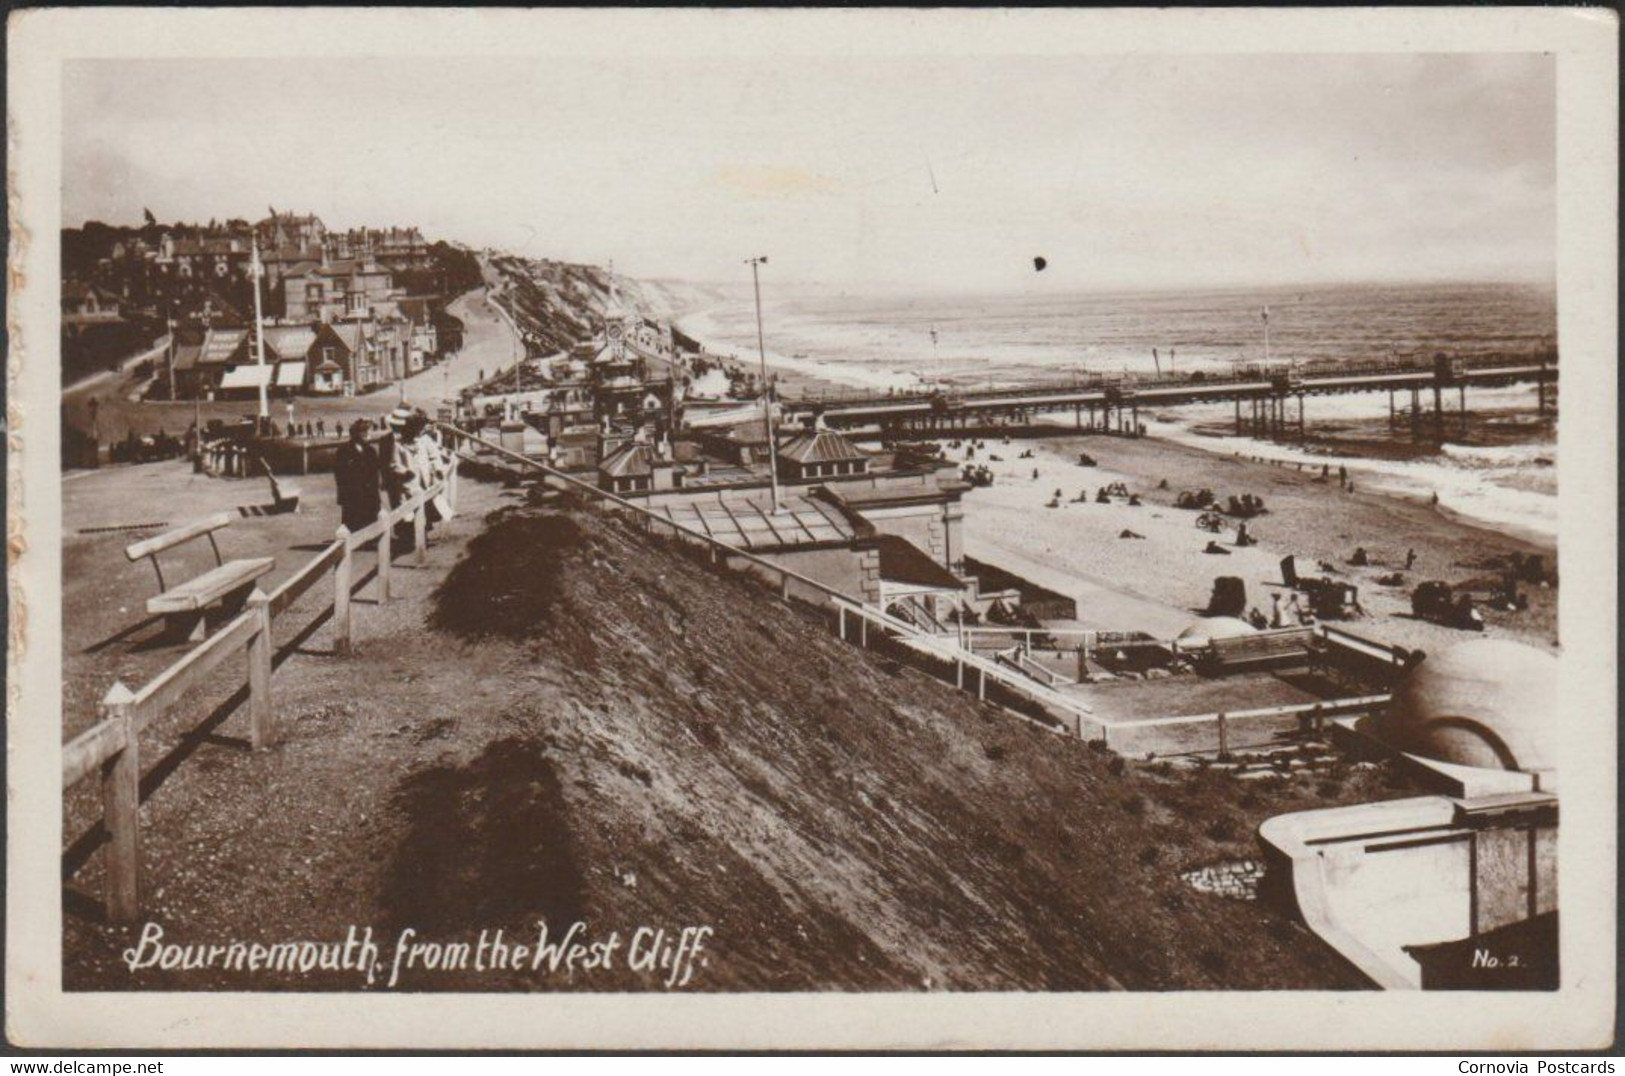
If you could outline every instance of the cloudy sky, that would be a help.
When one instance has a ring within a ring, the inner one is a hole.
[[[1434,55],[967,57],[715,59],[103,60],[70,63],[64,83],[64,222],[138,223],[146,206],[162,220],[264,216],[267,207],[319,214],[330,226],[416,222],[430,235],[538,255],[603,263],[639,276],[734,281],[744,257],[765,252],[782,278],[839,285],[882,283],[933,289],[1029,288],[1035,254],[1048,259],[1045,287],[1099,288],[1422,279],[1550,279],[1555,253],[1555,65],[1547,55]]]

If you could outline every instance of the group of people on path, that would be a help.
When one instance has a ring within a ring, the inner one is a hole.
[[[335,462],[335,483],[344,526],[354,532],[376,521],[386,499],[392,509],[435,485],[449,473],[452,455],[422,410],[413,411],[402,407],[391,412],[385,419],[385,434],[374,441],[368,440],[372,425],[367,419],[358,419],[350,425],[348,440],[338,450]],[[442,497],[435,497],[426,506],[429,527],[453,514],[450,504]],[[410,525],[403,525],[403,538],[409,537]]]

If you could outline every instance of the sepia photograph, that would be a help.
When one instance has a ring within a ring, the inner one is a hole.
[[[450,1045],[438,1013],[553,1012],[535,1032],[550,1045],[1155,1047],[1151,1017],[1113,1027],[1091,996],[1203,1007],[1185,1048],[1455,1046],[1604,1048],[1614,1028],[1614,305],[1616,156],[1617,21],[1575,9],[1356,13],[1042,12],[169,12],[13,16],[12,318],[10,894],[8,982],[60,998],[43,1038],[130,1044],[88,1013],[195,998],[212,1045]],[[705,1018],[639,1038],[585,1014],[662,1012],[680,996]],[[1343,1006],[1368,1004],[1393,1023],[1316,1029]],[[1223,1014],[1232,1001],[1281,1025],[1254,1033]],[[747,1036],[730,1004],[779,1014]],[[394,1032],[343,1015],[389,1005]],[[50,108],[17,97],[18,79],[51,89]]]

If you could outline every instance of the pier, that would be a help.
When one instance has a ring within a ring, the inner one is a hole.
[[[1436,360],[1427,364],[1396,365],[1341,372],[1246,372],[1224,377],[1193,375],[1181,378],[1109,379],[1096,375],[1069,384],[1000,389],[943,389],[905,394],[809,395],[782,401],[787,420],[810,423],[819,417],[828,427],[877,428],[887,433],[949,434],[983,425],[992,419],[1023,420],[1042,414],[1071,414],[1077,430],[1132,436],[1140,433],[1139,408],[1168,408],[1195,404],[1233,402],[1236,434],[1283,440],[1306,436],[1308,397],[1383,392],[1389,395],[1391,425],[1399,424],[1398,395],[1410,394],[1408,417],[1415,434],[1443,437],[1446,425],[1445,396],[1455,393],[1460,421],[1466,422],[1469,389],[1534,384],[1542,416],[1553,411],[1558,370],[1555,358]],[[1432,394],[1431,415],[1427,415],[1426,396]]]

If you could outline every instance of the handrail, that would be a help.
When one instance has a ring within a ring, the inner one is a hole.
[[[323,576],[324,572],[335,565],[345,555],[347,542],[336,539],[324,552],[314,558],[301,569],[286,580],[269,595],[270,604],[273,615],[278,615],[289,607]]]
[[[253,612],[241,613],[136,691],[131,702],[137,730],[173,705],[201,679],[227,659],[248,646],[258,631]],[[73,787],[124,747],[122,739],[108,730],[117,723],[109,718],[86,730],[64,745],[64,789]],[[273,615],[286,610],[344,556],[346,544],[335,541],[267,596]],[[390,524],[401,522],[415,515],[417,509],[445,489],[444,480],[390,510]],[[348,546],[351,550],[372,539],[366,533],[375,529],[381,534],[383,519],[349,537]]]
[[[1327,625],[1319,625],[1321,637],[1329,642],[1335,642],[1349,649],[1366,651],[1370,656],[1383,658],[1397,665],[1402,665],[1405,661],[1403,648],[1378,642],[1345,630]]]
[[[1069,380],[1040,381],[1018,386],[980,387],[947,384],[886,395],[860,390],[819,390],[817,395],[806,394],[782,399],[787,410],[830,405],[927,403],[937,398],[949,402],[970,400],[1018,400],[1023,397],[1075,391],[1103,391],[1115,385],[1127,385],[1137,389],[1224,387],[1263,382],[1286,371],[1258,369],[1222,374],[1208,374],[1204,377],[1119,375],[1090,372]],[[1339,365],[1320,364],[1300,366],[1296,374],[1313,379],[1422,375],[1434,375],[1438,369],[1430,359],[1422,362]],[[1474,356],[1456,360],[1460,372],[1493,374],[1500,370],[1519,370],[1536,367],[1556,373],[1557,360],[1538,354],[1507,356]],[[1313,387],[1313,380],[1303,382],[1304,387]]]
[[[878,609],[843,597],[837,600],[843,607],[869,621],[891,629],[941,656],[989,674],[995,679],[1033,695],[1037,699],[1078,715],[1092,715],[1093,711],[1081,703],[1040,684],[1023,674],[1010,672],[996,662],[959,647],[950,637],[927,633]]]
[[[139,882],[140,732],[231,657],[247,650],[246,678],[252,747],[259,749],[277,739],[277,723],[272,704],[273,630],[276,615],[287,610],[330,569],[334,570],[335,589],[332,608],[335,654],[348,654],[351,646],[351,553],[371,538],[364,533],[376,526],[379,539],[379,601],[388,601],[389,562],[392,558],[388,529],[410,517],[414,524],[418,563],[423,563],[428,501],[443,493],[455,499],[457,461],[454,457],[446,476],[398,506],[382,510],[376,523],[353,536],[341,525],[333,542],[268,595],[256,587],[247,600],[247,609],[134,693],[117,681],[101,701],[103,719],[62,746],[64,793],[100,770],[102,798],[102,823],[107,835],[104,877],[107,921],[128,922],[140,915]]]
[[[1329,716],[1346,712],[1372,708],[1390,703],[1393,697],[1387,693],[1376,695],[1351,697],[1311,703],[1297,703],[1256,709],[1146,718],[1112,723],[1114,729],[1125,729],[1196,723],[1278,716],[1306,713],[1317,713]]]

